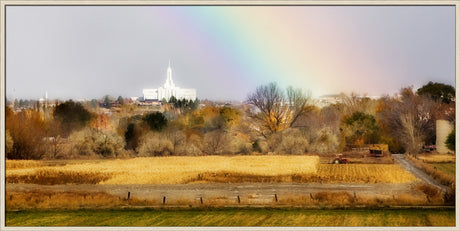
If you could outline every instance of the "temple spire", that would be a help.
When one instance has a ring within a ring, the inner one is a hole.
[[[167,73],[167,77],[166,82],[164,86],[166,88],[173,88],[175,87],[172,79],[172,71],[170,63],[170,59],[168,63]]]

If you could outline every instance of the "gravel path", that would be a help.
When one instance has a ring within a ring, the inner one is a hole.
[[[424,181],[428,184],[432,185],[444,191],[446,191],[450,189],[448,187],[441,184],[440,184],[430,176],[421,170],[413,166],[411,162],[407,160],[404,154],[393,154],[394,159],[406,170],[411,172],[412,173],[418,178]]]

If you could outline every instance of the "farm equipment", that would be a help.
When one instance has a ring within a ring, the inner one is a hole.
[[[346,164],[350,161],[348,159],[343,157],[343,154],[338,154],[334,160],[331,162],[334,164]]]
[[[386,151],[387,153],[388,151],[388,144],[372,144],[368,146],[370,147],[369,148],[370,154],[376,157],[382,157]]]
[[[436,150],[436,145],[424,145],[423,147],[423,151],[429,153],[430,153]]]

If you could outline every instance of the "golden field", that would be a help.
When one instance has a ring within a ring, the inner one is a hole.
[[[322,182],[329,183],[338,183],[342,182],[357,183],[407,183],[416,180],[416,177],[412,174],[403,169],[399,165],[387,164],[347,164],[343,165],[323,164],[319,169],[317,175]]]
[[[66,163],[61,162],[52,166],[48,163],[38,161],[6,160],[6,179],[8,183],[61,184],[173,184],[227,182],[231,183],[250,182],[311,182],[334,183],[344,182],[349,183],[406,183],[417,180],[412,174],[402,169],[399,165],[387,164],[351,164],[343,165],[319,164],[319,156],[278,156],[211,156],[189,157],[180,156],[168,157],[152,157],[90,161],[70,161]]]

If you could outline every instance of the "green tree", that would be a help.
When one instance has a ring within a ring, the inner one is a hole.
[[[191,109],[194,110],[198,109],[199,103],[200,105],[200,101],[197,97],[194,101],[190,100],[191,101],[192,101],[191,105]]]
[[[121,105],[125,104],[124,103],[124,100],[122,96],[120,96],[117,98],[117,102]]]
[[[113,98],[111,96],[107,95],[106,94],[103,98],[103,106],[108,109],[112,108],[111,107],[111,103],[113,102]]]
[[[433,100],[448,104],[455,98],[455,88],[450,85],[448,85],[440,83],[433,83],[431,80],[429,83],[423,86],[417,90],[417,94],[420,95],[425,95],[430,96]]]
[[[93,116],[87,109],[85,109],[81,103],[76,103],[71,100],[57,105],[53,113],[53,118],[57,121],[61,128],[61,135],[66,138],[71,132],[75,130],[79,130],[85,127],[89,123]]]
[[[450,151],[455,151],[455,130],[456,129],[452,130],[450,134],[448,136],[445,142],[446,145],[448,149],[452,150]]]
[[[176,97],[175,96],[171,96],[168,102],[169,103],[176,105],[177,101],[178,101]]]
[[[153,112],[155,113],[150,113],[144,116],[142,119],[145,123],[149,126],[150,130],[155,131],[161,131],[167,124],[167,120],[165,116],[162,113],[158,112]]]
[[[378,143],[379,139],[379,128],[374,117],[374,116],[360,112],[354,112],[352,115],[344,117],[342,121],[342,126],[341,130],[343,134],[347,144],[353,144],[358,145],[367,144]]]

